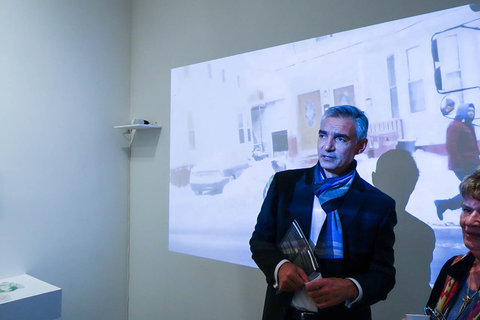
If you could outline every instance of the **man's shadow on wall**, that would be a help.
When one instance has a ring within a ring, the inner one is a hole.
[[[382,320],[391,319],[402,319],[406,313],[414,313],[421,314],[431,291],[429,284],[430,278],[430,265],[435,245],[435,236],[433,231],[429,226],[405,210],[406,206],[418,180],[419,172],[415,161],[409,152],[401,149],[393,149],[381,155],[376,164],[376,171],[372,173],[372,181],[375,186],[395,199],[398,223],[395,228],[395,234],[396,238],[394,247],[395,251],[396,285],[388,296],[386,301],[382,301],[373,306],[373,312],[374,319]]]

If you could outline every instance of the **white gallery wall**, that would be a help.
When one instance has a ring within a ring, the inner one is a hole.
[[[170,69],[204,61],[461,5],[469,1],[433,0],[298,0],[234,0],[0,0],[0,114],[2,121],[0,173],[0,278],[26,273],[63,288],[62,319],[73,320],[95,319],[106,320],[136,320],[169,319],[260,319],[265,288],[264,277],[258,269],[168,252],[168,215],[170,104]],[[163,129],[138,132],[132,145],[130,164],[128,145],[121,132],[111,127],[127,122],[132,117],[158,121]],[[377,313],[375,320],[387,319],[387,314]]]
[[[132,148],[131,169],[131,216],[129,310],[129,319],[260,319],[266,283],[261,272],[257,269],[175,253],[168,251],[168,210],[170,118],[170,69],[205,61],[365,26],[467,4],[467,1],[429,0],[386,1],[382,0],[300,0],[272,0],[260,1],[206,0],[200,1],[170,0],[166,1],[133,1],[132,22],[132,82],[131,111],[134,116],[158,121],[163,127],[160,134],[145,132],[136,137]],[[402,306],[401,299],[383,303],[382,308],[374,308],[374,320],[388,319],[393,305]]]
[[[2,138],[0,144],[0,278],[26,273],[64,289],[62,319],[71,320],[99,319],[106,320],[127,319],[128,212],[129,166],[127,143],[119,130],[113,129],[114,125],[122,124],[130,119],[130,0],[77,1],[73,0],[1,0],[0,5],[0,131]]]

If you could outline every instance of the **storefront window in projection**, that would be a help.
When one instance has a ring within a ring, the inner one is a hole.
[[[363,178],[396,197],[400,228],[405,221],[412,225],[402,226],[414,233],[429,250],[424,256],[430,267],[430,280],[434,280],[442,264],[453,255],[466,252],[459,225],[460,208],[453,202],[439,201],[454,198],[458,193],[459,178],[449,163],[446,143],[447,129],[470,103],[480,115],[480,14],[472,5],[455,8],[302,41],[173,69],[171,73],[171,109],[169,247],[171,251],[254,267],[248,243],[272,174],[281,170],[311,166],[316,163],[316,144],[320,118],[325,110],[333,105],[352,104],[365,111],[370,121],[368,150],[357,157],[359,173]],[[402,163],[388,162],[389,150],[407,151],[418,171],[406,171],[404,179],[380,177],[382,171],[395,172],[402,169]],[[395,194],[399,190],[398,186],[409,179],[412,183],[401,196]],[[472,125],[478,137],[477,119]],[[456,147],[461,148],[463,142],[459,141]]]

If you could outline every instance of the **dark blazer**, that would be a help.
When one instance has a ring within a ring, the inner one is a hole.
[[[469,272],[473,265],[475,258],[471,252],[470,252],[462,257],[459,261],[455,262],[455,260],[458,256],[451,257],[443,266],[436,280],[428,301],[427,306],[434,310],[436,306],[444,288],[447,278],[447,274],[453,278],[461,284],[465,281],[469,274]],[[451,301],[455,302],[456,298]],[[444,316],[448,316],[448,313],[444,315]],[[455,294],[458,295],[458,292]]]
[[[338,211],[342,222],[344,247],[344,260],[333,269],[320,265],[323,277],[352,277],[358,281],[363,291],[363,298],[348,309],[343,304],[321,311],[325,315],[324,319],[371,319],[370,305],[385,298],[394,285],[395,281],[394,257],[393,253],[394,235],[393,229],[396,222],[395,204],[394,200],[366,182],[357,174]],[[264,320],[275,320],[284,319],[292,298],[293,293],[279,293],[273,288],[275,267],[284,257],[276,248],[295,218],[308,239],[309,237],[314,194],[313,189],[313,179],[314,167],[306,169],[291,170],[276,173],[261,209],[250,243],[253,259],[266,276],[267,288],[263,317]]]

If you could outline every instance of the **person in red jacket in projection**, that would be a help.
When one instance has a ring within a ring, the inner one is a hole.
[[[475,116],[475,106],[470,103],[463,104],[458,107],[455,119],[450,124],[447,130],[446,147],[448,155],[448,168],[453,171],[459,180],[461,181],[468,175],[475,171],[480,165],[478,144],[474,128],[472,122]],[[447,209],[454,210],[460,208],[462,201],[462,195],[458,194],[452,198],[434,201],[439,219],[443,221],[443,214]]]

